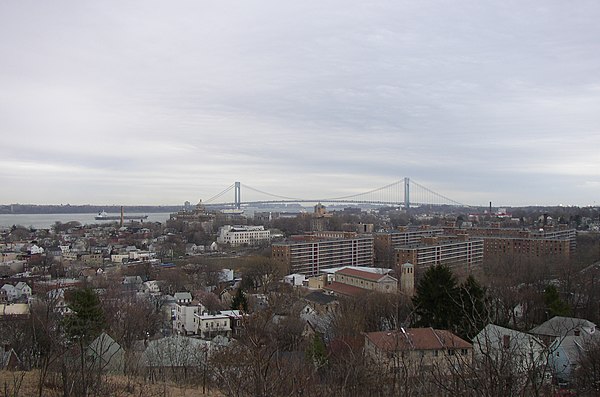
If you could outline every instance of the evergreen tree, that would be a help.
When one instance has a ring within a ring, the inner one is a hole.
[[[461,322],[460,327],[457,331],[459,335],[468,339],[472,338],[484,328],[489,322],[489,313],[486,304],[486,291],[471,274],[460,287]]]
[[[457,285],[456,279],[449,268],[444,265],[437,265],[431,267],[427,270],[417,286],[415,295],[413,298],[413,303],[415,307],[415,313],[418,317],[415,326],[430,327],[441,329],[455,330],[459,322],[458,303],[460,300],[460,291]]]
[[[550,285],[545,288],[544,293],[544,301],[545,305],[550,317],[559,316],[569,316],[571,312],[569,305],[565,302],[560,299],[559,292],[555,285]]]
[[[233,299],[231,304],[231,308],[234,310],[240,310],[244,312],[248,312],[248,302],[246,297],[242,289],[243,288],[238,288],[236,293]]]
[[[327,350],[324,342],[322,338],[319,334],[314,334],[308,345],[306,353],[309,360],[313,363],[316,368],[320,368],[327,365]]]
[[[68,306],[72,313],[65,318],[65,331],[70,338],[86,345],[92,342],[103,331],[105,324],[104,314],[97,294],[91,288],[83,288],[74,290],[67,296]]]

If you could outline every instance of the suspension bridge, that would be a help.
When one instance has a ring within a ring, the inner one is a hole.
[[[337,197],[316,197],[308,198],[290,197],[266,192],[238,182],[232,184],[219,193],[204,201],[203,204],[212,207],[226,207],[239,209],[243,206],[263,204],[302,203],[323,203],[366,204],[396,206],[407,208],[428,205],[445,205],[459,207],[469,207],[467,205],[460,203],[430,189],[406,177],[393,183],[374,189],[365,192]],[[250,191],[254,200],[242,200],[242,187],[244,192]],[[227,197],[231,197],[233,192],[233,201],[227,201]]]

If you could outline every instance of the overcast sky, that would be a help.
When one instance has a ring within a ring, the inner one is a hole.
[[[600,1],[481,1],[241,1],[0,1],[0,203],[178,204],[211,197],[236,181],[275,194],[294,197],[341,196],[373,189],[408,177],[450,198],[467,204],[530,205],[600,205]],[[252,192],[242,191],[243,199],[252,199]]]

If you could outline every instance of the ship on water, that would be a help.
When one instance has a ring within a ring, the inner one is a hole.
[[[143,220],[148,218],[148,215],[123,215],[125,214],[117,215],[111,215],[105,212],[106,211],[101,211],[95,216],[95,220],[107,221],[112,220]]]

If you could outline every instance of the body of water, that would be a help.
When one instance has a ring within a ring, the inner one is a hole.
[[[99,221],[95,220],[96,213],[84,213],[82,214],[0,214],[0,228],[6,228],[15,225],[19,225],[27,227],[42,228],[49,228],[57,222],[66,223],[72,221],[76,221],[82,224],[100,224],[110,222],[119,222],[117,221]],[[164,223],[169,217],[171,213],[149,213],[145,214],[133,213],[127,213],[126,216],[149,215],[143,222],[159,222]],[[111,216],[120,216],[120,213],[110,213]],[[130,221],[125,220],[125,224]]]

